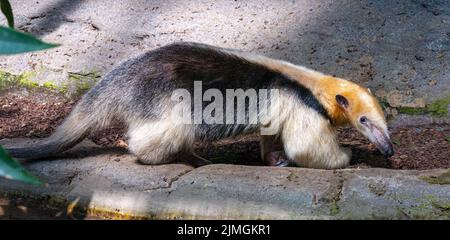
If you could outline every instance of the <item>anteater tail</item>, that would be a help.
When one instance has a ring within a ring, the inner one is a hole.
[[[91,129],[96,129],[101,122],[102,125],[106,124],[107,113],[107,109],[103,108],[89,107],[89,102],[87,98],[83,98],[76,106],[70,114],[51,136],[43,140],[39,143],[33,146],[20,147],[16,148],[8,148],[6,149],[11,156],[18,158],[35,159],[48,157],[58,153],[62,152],[71,148],[85,138]],[[87,109],[102,109],[96,111]]]

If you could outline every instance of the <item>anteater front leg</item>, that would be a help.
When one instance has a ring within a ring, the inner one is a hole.
[[[302,167],[326,169],[336,169],[348,166],[351,158],[351,150],[340,147],[337,140],[336,135],[332,127],[328,125],[325,121],[316,120],[315,122],[311,121],[301,124],[297,122],[288,123],[289,126],[283,130],[282,139],[287,157],[293,161],[298,166]]]
[[[342,168],[348,166],[351,158],[351,152],[347,149],[340,147],[337,138],[335,128],[331,124],[329,120],[311,109],[298,106],[295,111],[291,112],[290,116],[286,118],[281,133],[281,140],[283,143],[285,152],[289,160],[301,167],[327,169],[333,169]]]

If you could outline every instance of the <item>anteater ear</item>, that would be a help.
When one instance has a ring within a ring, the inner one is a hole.
[[[346,108],[349,106],[349,103],[347,99],[343,96],[338,94],[338,95],[335,96],[335,98],[337,102],[341,107]]]

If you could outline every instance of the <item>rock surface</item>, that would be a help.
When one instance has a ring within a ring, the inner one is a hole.
[[[151,1],[61,0],[57,1],[43,0],[33,2],[20,0],[12,2],[18,28],[38,36],[49,42],[62,43],[61,47],[47,51],[6,57],[1,57],[0,70],[16,73],[32,72],[33,79],[42,84],[48,82],[58,84],[87,77],[88,86],[119,62],[143,52],[176,41],[194,41],[226,47],[237,48],[286,60],[324,72],[353,80],[373,89],[378,96],[385,99],[393,107],[403,106],[422,107],[428,102],[449,96],[450,90],[450,53],[450,6],[447,0],[377,1],[360,1],[346,0],[337,2],[331,0],[311,1],[307,0],[262,2],[258,0],[240,1]],[[0,23],[6,23],[1,15]]]
[[[317,170],[312,169],[290,168],[262,167],[216,164],[194,169],[185,164],[172,164],[157,166],[146,166],[136,163],[136,159],[129,154],[111,149],[102,149],[86,141],[64,155],[51,160],[33,161],[24,164],[29,170],[48,183],[48,187],[38,187],[2,179],[0,183],[0,217],[23,218],[37,209],[48,214],[47,218],[66,217],[76,218],[151,219],[450,219],[450,170],[403,171],[399,170],[377,169]],[[0,140],[0,144],[10,146],[30,143],[27,139]]]

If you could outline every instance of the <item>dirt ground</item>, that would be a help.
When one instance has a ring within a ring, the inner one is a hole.
[[[351,167],[356,168],[379,167],[397,169],[419,169],[450,168],[450,125],[420,125],[391,129],[391,136],[395,149],[395,155],[387,160],[366,139],[353,129],[349,128],[339,130],[339,139],[343,146],[352,148],[353,154]],[[11,93],[5,93],[0,96],[0,139],[20,137],[38,138],[48,136],[70,111],[77,100],[68,100],[60,97],[42,93],[35,93],[25,97]],[[249,135],[207,144],[196,144],[196,153],[216,163],[227,163],[253,165],[260,165],[258,135]],[[103,146],[126,147],[126,137],[122,126],[118,124],[111,128],[91,134],[89,138],[98,144]]]

